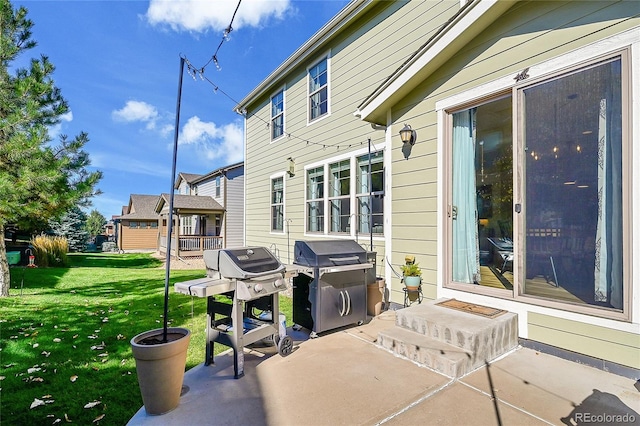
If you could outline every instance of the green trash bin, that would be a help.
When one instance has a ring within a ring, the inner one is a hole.
[[[6,256],[7,258],[8,264],[11,266],[17,265],[20,263],[21,257],[21,252],[19,251],[9,251]]]

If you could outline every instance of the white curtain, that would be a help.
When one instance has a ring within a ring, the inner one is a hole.
[[[477,211],[475,156],[475,108],[453,114],[453,190],[452,199],[454,212],[453,217],[453,281],[473,284],[480,282],[480,272]]]
[[[616,131],[609,128],[608,118],[612,112],[607,109],[607,99],[600,99],[598,133],[598,215],[596,233],[595,283],[594,294],[595,302],[607,302],[614,308],[622,309],[622,259],[620,255],[622,250],[621,201],[621,183],[620,178],[621,172],[616,165],[620,163],[620,152],[614,148],[610,142],[610,131]]]

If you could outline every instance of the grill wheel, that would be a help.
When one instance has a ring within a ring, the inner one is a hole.
[[[287,335],[280,339],[280,340],[278,344],[278,351],[281,356],[284,357],[290,354],[293,350],[293,341],[291,337]]]

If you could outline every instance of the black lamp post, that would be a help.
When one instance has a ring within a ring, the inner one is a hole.
[[[181,100],[181,96],[183,80],[183,73],[185,60],[183,56],[180,56],[180,65],[178,91],[177,97],[176,110],[172,164],[171,183],[169,203],[169,213],[167,242],[166,253],[165,289],[164,300],[163,333],[163,342],[167,343],[168,317],[169,290],[170,268],[172,241],[173,223],[174,186],[176,175],[177,152],[178,144]]]

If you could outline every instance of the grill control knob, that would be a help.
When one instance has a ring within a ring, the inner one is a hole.
[[[259,283],[258,283],[254,285],[254,290],[257,292],[261,292],[263,289],[263,285]]]
[[[280,287],[284,285],[285,283],[284,279],[278,279],[274,282],[274,286],[276,287]]]

